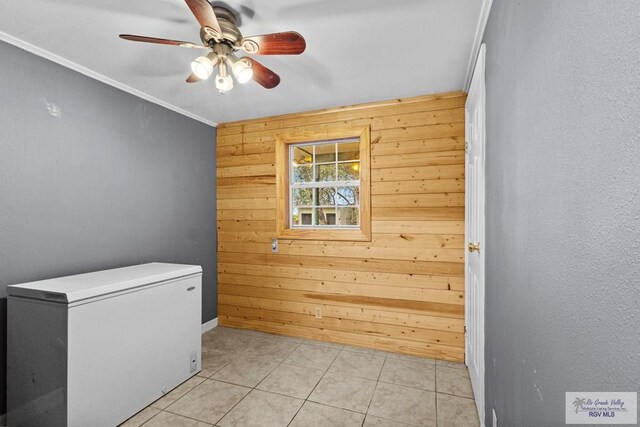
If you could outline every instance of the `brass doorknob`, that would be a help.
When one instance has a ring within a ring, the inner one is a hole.
[[[468,251],[471,252],[475,252],[473,251],[480,252],[480,244],[479,242],[475,244],[470,242],[469,241],[468,247]]]

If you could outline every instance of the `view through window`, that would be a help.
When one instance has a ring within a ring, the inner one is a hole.
[[[360,224],[360,139],[349,139],[295,144],[289,144],[289,187],[290,224],[292,228],[358,228]]]

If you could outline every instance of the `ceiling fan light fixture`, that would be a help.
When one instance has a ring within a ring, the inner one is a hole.
[[[224,77],[217,75],[216,80],[216,88],[222,93],[228,92],[229,91],[233,89],[233,81],[232,77],[228,75]]]
[[[224,61],[219,64],[219,72],[216,78],[216,88],[222,93],[230,91],[233,87],[233,81],[232,77],[228,73],[227,65]]]
[[[246,83],[252,79],[253,75],[253,71],[251,62],[243,58],[233,64],[233,72],[235,76],[237,81],[242,84]]]
[[[214,68],[214,64],[208,57],[204,56],[200,56],[194,60],[191,64],[191,68],[193,72],[199,79],[204,80],[209,78],[212,73]]]

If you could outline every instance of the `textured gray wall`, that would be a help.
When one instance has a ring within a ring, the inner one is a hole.
[[[16,283],[155,261],[203,265],[203,322],[217,317],[215,162],[215,129],[101,83],[9,45],[0,42],[0,297],[6,297],[6,285]],[[6,335],[6,299],[0,302],[0,366],[4,366]],[[0,369],[0,394],[4,394],[4,369]],[[0,413],[4,413],[4,396],[0,395]]]
[[[487,45],[486,300],[486,423],[491,426],[491,411],[495,407],[500,426],[552,426],[564,424],[564,392],[569,391],[640,391],[640,3],[636,0],[563,0],[527,1],[495,0],[485,36]]]

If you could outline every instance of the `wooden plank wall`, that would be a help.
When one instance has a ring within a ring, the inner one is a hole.
[[[225,124],[218,127],[217,152],[217,171],[219,324],[227,326],[244,328],[457,361],[464,360],[464,112],[465,93],[456,92]],[[371,125],[372,153],[372,242],[342,242],[279,240],[279,253],[271,254],[271,239],[276,234],[275,137],[278,133],[313,131],[363,125]],[[322,311],[322,320],[314,317],[317,307]]]

